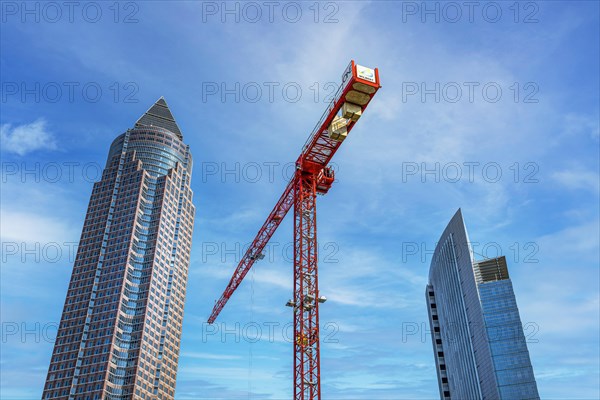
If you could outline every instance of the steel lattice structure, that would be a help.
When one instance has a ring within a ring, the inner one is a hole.
[[[292,206],[294,207],[294,297],[286,304],[294,309],[294,400],[321,400],[320,372],[319,305],[326,299],[319,295],[318,281],[316,207],[317,194],[326,194],[334,181],[334,172],[328,165],[341,144],[362,114],[380,86],[378,69],[372,69],[360,66],[351,61],[342,76],[342,81],[333,99],[315,127],[296,162],[296,172],[238,265],[228,285],[220,298],[216,303],[208,322],[213,323],[255,262],[263,257],[262,251]]]

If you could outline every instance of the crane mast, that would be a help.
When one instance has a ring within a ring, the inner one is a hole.
[[[380,87],[378,70],[361,66],[351,61],[342,75],[341,83],[332,100],[311,133],[296,162],[296,170],[283,193],[239,263],[229,283],[214,307],[208,322],[213,323],[255,262],[264,257],[262,251],[290,209],[294,206],[294,295],[286,305],[294,309],[294,400],[321,400],[320,372],[319,306],[326,298],[319,295],[318,283],[316,205],[317,194],[326,194],[335,180],[334,172],[328,165],[332,158],[356,123]]]

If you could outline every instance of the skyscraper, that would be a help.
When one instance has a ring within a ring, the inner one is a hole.
[[[539,399],[537,387],[505,258],[501,257],[474,262],[472,252],[460,208],[442,234],[433,254],[426,294],[441,400],[454,399],[464,400],[487,399],[517,400]]]
[[[162,96],[136,123],[134,127],[117,137],[112,143],[101,179],[93,187],[43,393],[43,399],[95,400],[100,399],[173,399],[174,395],[195,210],[190,186],[192,167],[192,158],[188,146],[183,143],[183,136]]]

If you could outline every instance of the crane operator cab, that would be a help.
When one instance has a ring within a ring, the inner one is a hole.
[[[322,195],[327,193],[331,187],[335,179],[334,171],[330,166],[323,168],[320,172],[317,177],[317,184],[316,182],[317,189],[317,193]]]

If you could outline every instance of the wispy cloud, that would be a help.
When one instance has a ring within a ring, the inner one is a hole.
[[[241,359],[241,356],[234,355],[214,354],[210,353],[192,352],[185,352],[181,354],[181,357],[188,358],[196,359],[215,360],[236,360]]]
[[[23,212],[16,212],[3,208],[1,214],[2,225],[1,223],[0,238],[4,241],[12,241],[28,243],[45,243],[63,242],[71,240],[77,237],[73,227],[59,219],[33,213]]]
[[[600,136],[600,128],[598,118],[598,116],[585,115],[581,114],[570,113],[565,116],[565,132],[569,135],[582,135],[597,140]]]
[[[571,190],[586,190],[597,194],[600,190],[600,175],[595,171],[580,169],[567,169],[553,173],[552,178],[560,184]]]
[[[10,124],[2,124],[0,127],[0,137],[2,144],[2,149],[5,151],[15,153],[22,156],[37,150],[57,150],[57,143],[52,133],[48,131],[45,119],[39,119],[31,123],[14,126]]]

